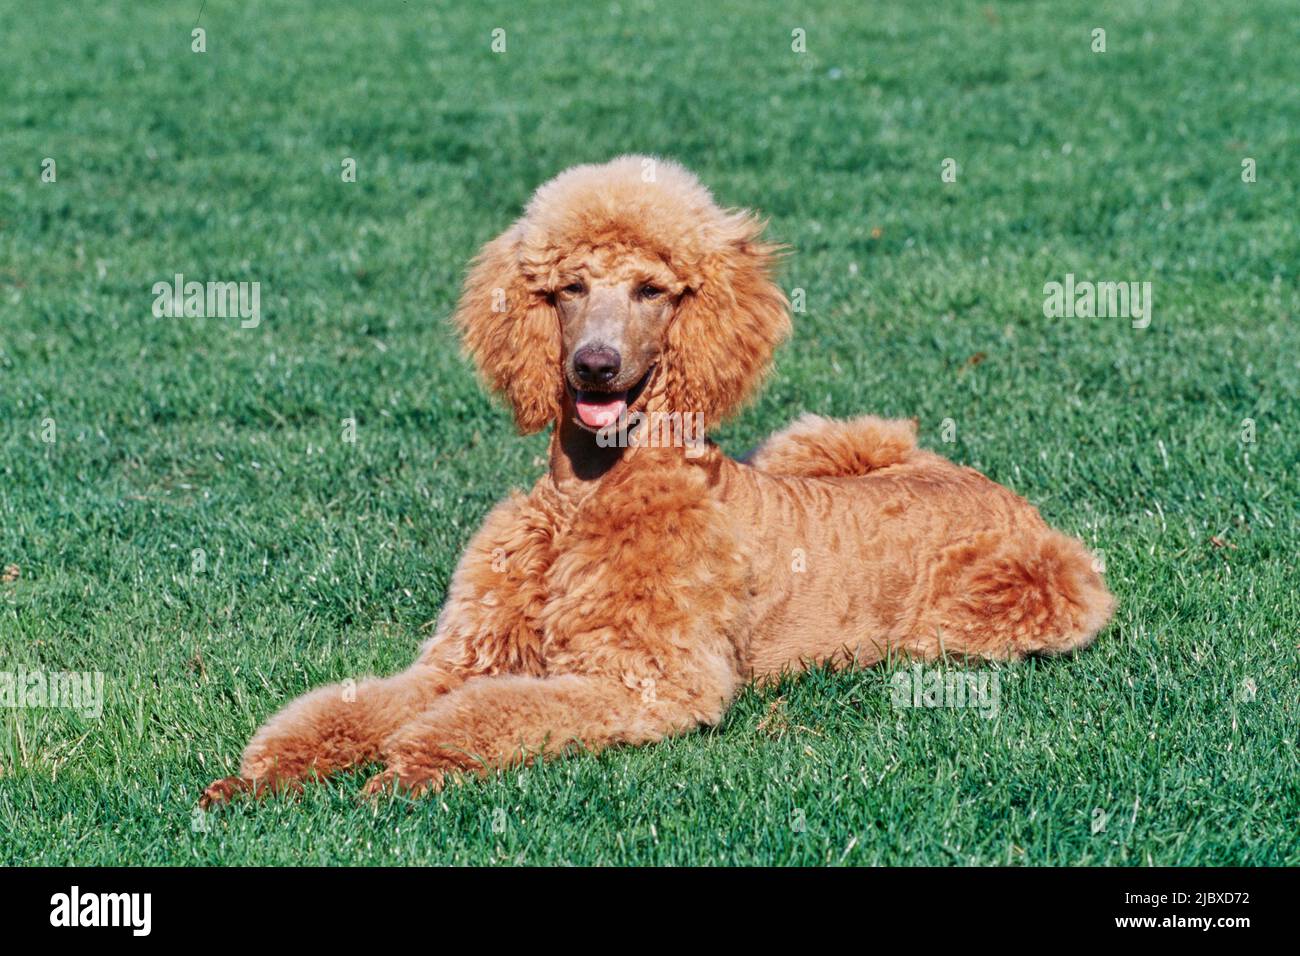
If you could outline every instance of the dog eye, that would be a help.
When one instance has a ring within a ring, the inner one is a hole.
[[[575,281],[565,286],[562,290],[565,293],[573,295],[577,295],[581,294],[585,291],[585,287],[583,283]]]
[[[639,291],[640,297],[644,299],[655,299],[663,295],[663,289],[651,284],[645,284]]]

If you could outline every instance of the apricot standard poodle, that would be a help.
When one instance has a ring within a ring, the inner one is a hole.
[[[434,791],[452,780],[580,748],[646,743],[718,722],[744,683],[816,663],[871,665],[886,656],[1008,658],[1070,651],[1088,644],[1109,619],[1114,603],[1083,544],[1048,527],[1031,504],[978,473],[916,447],[913,423],[868,417],[839,422],[808,414],[764,443],[747,462],[734,461],[700,434],[736,409],[755,389],[790,326],[786,298],[770,277],[777,249],[759,239],[763,224],[748,212],[722,210],[692,173],[666,160],[631,156],[570,169],[538,189],[519,220],[481,251],[468,277],[453,320],[488,385],[505,396],[525,434],[552,425],[548,471],[527,494],[514,493],[490,513],[460,561],[432,637],[404,673],[318,689],[290,703],[257,732],[243,754],[239,776],[216,781],[204,793],[204,806],[239,792],[295,789],[308,779],[376,760],[384,766],[365,791]]]

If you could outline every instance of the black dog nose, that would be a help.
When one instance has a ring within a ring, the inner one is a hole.
[[[605,385],[618,374],[621,366],[621,357],[617,351],[607,346],[594,347],[584,346],[575,353],[573,362],[576,375],[586,384],[597,385]]]

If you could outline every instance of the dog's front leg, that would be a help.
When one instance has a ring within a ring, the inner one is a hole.
[[[260,793],[300,789],[303,780],[328,774],[379,757],[382,743],[403,725],[426,710],[431,703],[478,672],[536,667],[540,656],[540,637],[529,621],[529,613],[540,600],[538,578],[549,559],[547,513],[514,496],[495,508],[470,544],[457,569],[433,638],[427,643],[415,665],[396,676],[336,684],[309,692],[290,703],[259,729],[243,753],[239,775],[217,780],[205,790],[200,802],[205,807],[242,792]]]
[[[593,751],[617,744],[644,744],[720,721],[739,680],[701,680],[692,688],[673,687],[650,681],[568,673],[552,677],[501,676],[478,679],[445,696],[389,739],[383,748],[387,769],[369,781],[365,791],[372,795],[388,789],[401,789],[415,794],[440,789],[449,776],[486,772],[556,755],[573,746]]]
[[[248,792],[258,795],[266,792],[297,791],[308,777],[325,775],[378,757],[382,742],[433,698],[459,684],[459,679],[437,666],[422,662],[392,677],[366,679],[357,683],[347,682],[319,688],[294,700],[259,729],[244,751],[238,775],[217,780],[206,789],[199,803],[203,807],[226,801],[237,793]]]

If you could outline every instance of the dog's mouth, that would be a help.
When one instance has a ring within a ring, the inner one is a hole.
[[[657,364],[652,364],[638,381],[630,389],[605,391],[578,389],[566,381],[566,385],[574,400],[579,422],[590,429],[599,430],[617,424],[622,416],[633,410],[657,368]]]

